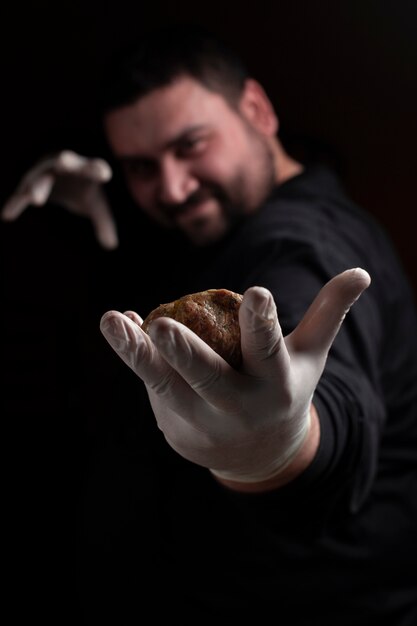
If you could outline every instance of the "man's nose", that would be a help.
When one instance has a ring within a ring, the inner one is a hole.
[[[174,158],[170,158],[165,160],[161,166],[160,177],[160,184],[159,193],[161,202],[167,204],[180,204],[186,201],[189,196],[198,188],[198,180],[193,176],[189,170],[189,165],[185,162],[180,161]]]

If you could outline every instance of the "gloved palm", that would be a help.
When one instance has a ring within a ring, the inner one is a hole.
[[[101,319],[101,330],[113,348],[126,363],[145,383],[156,419],[169,444],[186,459],[211,469],[219,478],[241,482],[258,482],[266,480],[280,472],[298,452],[308,432],[312,396],[323,371],[329,350],[348,309],[369,284],[369,276],[364,270],[356,269],[340,273],[322,288],[296,329],[284,338],[281,331],[272,294],[262,287],[252,287],[245,292],[239,313],[243,360],[242,368],[237,372],[186,327],[169,318],[158,318],[150,327],[148,336],[140,328],[141,318],[131,311],[125,315],[110,310]]]
[[[47,201],[59,204],[68,210],[91,220],[97,238],[102,246],[109,249],[117,247],[118,241],[116,226],[102,186],[106,182],[112,177],[112,171],[107,162],[98,158],[88,158],[71,151],[63,151],[55,155],[42,159],[24,175],[16,190],[7,201],[2,210],[2,218],[6,220],[14,220],[18,217],[31,205],[44,205]]]

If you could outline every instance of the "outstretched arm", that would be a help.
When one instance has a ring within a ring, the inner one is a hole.
[[[357,268],[342,272],[324,285],[293,332],[283,337],[272,293],[261,287],[252,287],[245,292],[239,313],[243,361],[240,371],[233,369],[196,335],[184,326],[169,318],[157,318],[150,327],[149,336],[140,329],[141,319],[136,313],[107,312],[101,319],[101,329],[108,342],[124,361],[145,383],[156,420],[168,443],[186,459],[210,469],[218,481],[234,489],[242,491],[263,491],[276,488],[292,480],[310,464],[316,452],[320,437],[318,417],[312,402],[313,395],[324,368],[330,347],[349,309],[370,283],[370,277],[364,270]]]

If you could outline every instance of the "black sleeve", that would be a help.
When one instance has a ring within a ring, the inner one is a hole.
[[[292,498],[292,494],[297,494],[297,504],[302,496],[312,506],[314,498],[328,506],[329,501],[341,503],[343,510],[355,511],[363,505],[375,478],[381,438],[387,416],[386,400],[382,386],[382,352],[387,333],[386,326],[387,309],[392,307],[384,292],[390,292],[393,301],[402,290],[397,279],[401,276],[388,248],[382,247],[383,259],[365,228],[359,223],[357,232],[346,237],[344,231],[325,234],[331,246],[325,246],[320,236],[299,230],[278,241],[275,247],[270,245],[266,256],[253,265],[253,270],[247,277],[247,285],[258,284],[270,289],[276,301],[279,319],[285,336],[297,325],[322,286],[335,275],[346,269],[361,266],[371,274],[371,285],[354,305],[346,317],[329,353],[325,368],[314,395],[314,403],[318,411],[321,429],[321,439],[316,457],[307,470],[290,485],[264,497],[265,505],[273,498]],[[362,254],[350,242],[360,240],[366,253]]]

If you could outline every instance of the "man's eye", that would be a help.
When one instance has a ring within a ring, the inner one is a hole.
[[[140,178],[146,179],[151,177],[155,174],[156,166],[153,162],[149,161],[132,161],[124,164],[124,169],[126,174]]]
[[[195,138],[190,138],[182,141],[178,147],[178,151],[177,151],[180,156],[186,156],[196,154],[198,154],[203,151],[206,145],[206,139],[201,137],[197,137]]]

